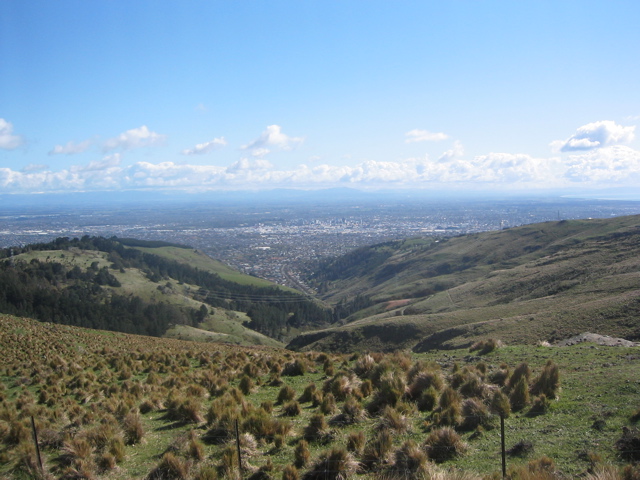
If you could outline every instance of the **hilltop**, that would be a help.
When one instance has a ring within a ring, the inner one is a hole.
[[[542,341],[555,342],[587,331],[632,340],[640,339],[640,325],[637,320],[640,315],[640,215],[607,219],[548,222],[495,231],[449,238],[420,238],[389,242],[359,249],[346,255],[320,264],[308,280],[321,291],[324,300],[338,305],[348,315],[337,325],[318,331],[302,333],[289,344],[290,348],[332,350],[336,351],[412,349],[418,351],[440,348],[466,347],[481,339],[496,337],[509,343],[532,344]]]
[[[329,323],[332,314],[326,308],[296,291],[233,270],[190,247],[162,242],[84,236],[79,239],[60,238],[52,242],[0,250],[0,312],[34,318],[44,321],[129,333],[245,344],[283,345],[279,341],[290,329],[302,329]]]

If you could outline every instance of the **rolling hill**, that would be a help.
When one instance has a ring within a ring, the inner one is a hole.
[[[411,239],[386,243],[360,249],[321,265],[309,279],[321,290],[326,301],[347,305],[356,298],[367,298],[366,307],[353,312],[338,325],[318,331],[303,333],[290,342],[289,348],[328,350],[378,350],[411,349],[415,351],[468,346],[478,340],[493,337],[509,343],[534,344],[541,341],[552,342],[587,331],[637,340],[640,336],[640,216],[628,216],[608,219],[549,222],[445,239]]]
[[[129,333],[249,345],[281,346],[280,340],[290,331],[329,323],[332,318],[331,312],[302,294],[261,279],[241,274],[189,247],[158,242],[85,236],[80,239],[61,238],[49,243],[0,250],[0,312],[30,317],[44,321]]]

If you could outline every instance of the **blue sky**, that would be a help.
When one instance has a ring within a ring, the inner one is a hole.
[[[148,189],[193,191],[239,189],[352,187],[365,189],[416,188],[437,191],[594,190],[640,186],[640,143],[636,126],[640,121],[640,2],[630,1],[317,1],[40,1],[6,0],[0,3],[0,193],[24,193]]]

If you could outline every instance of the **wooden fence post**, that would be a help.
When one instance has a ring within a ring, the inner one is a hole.
[[[501,445],[502,467],[502,478],[505,479],[506,477],[506,460],[505,437],[504,415],[500,414],[501,436]]]
[[[41,454],[38,441],[37,432],[35,424],[34,418],[35,417],[31,416],[31,423],[32,429],[33,439],[36,449],[37,456],[39,468],[41,473],[44,473],[44,470],[42,461]]]

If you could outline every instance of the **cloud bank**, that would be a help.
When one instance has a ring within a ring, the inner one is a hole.
[[[631,126],[627,127],[619,125],[612,121],[600,121],[587,124],[577,129],[576,133],[564,141],[558,140],[551,143],[552,149],[557,152],[568,152],[592,150],[622,143],[630,143],[635,137],[635,126]]]
[[[126,164],[129,149],[161,144],[166,137],[150,130],[145,126],[127,131],[104,143],[105,154],[85,164],[54,171],[48,165],[32,164],[19,171],[0,167],[0,192],[5,193],[143,189],[177,189],[182,190],[286,188],[325,188],[345,185],[366,188],[421,188],[455,190],[544,189],[552,188],[634,186],[640,185],[640,152],[622,143],[633,141],[635,127],[621,126],[609,121],[589,123],[577,129],[576,133],[566,140],[556,143],[558,155],[541,158],[522,153],[495,152],[468,157],[461,143],[456,140],[449,149],[433,159],[427,155],[396,161],[382,161],[366,160],[352,165],[320,163],[320,157],[309,157],[309,162],[288,168],[280,168],[264,158],[271,149],[290,150],[304,139],[285,135],[279,125],[271,125],[255,140],[243,146],[244,156],[225,165],[196,165],[162,161],[141,161]],[[184,155],[200,155],[228,145],[223,136],[182,151]],[[5,149],[21,144],[22,138],[12,134],[12,125],[3,120],[0,124],[0,138]],[[55,152],[69,154],[83,150],[85,142],[77,143],[69,142]]]

